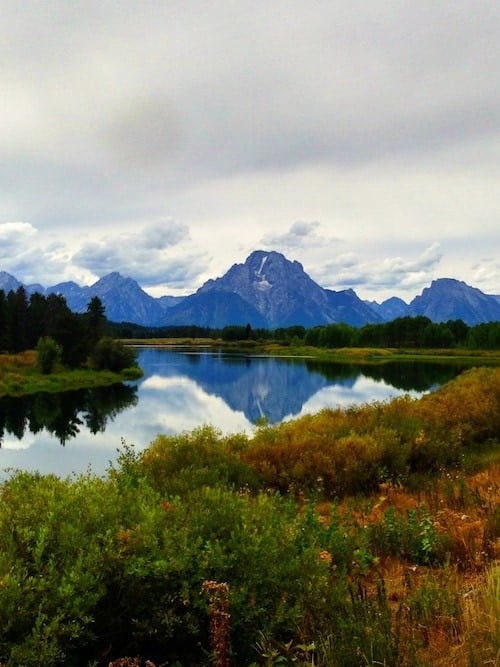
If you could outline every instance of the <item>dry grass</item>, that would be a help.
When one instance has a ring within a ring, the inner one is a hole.
[[[499,523],[500,491],[500,463],[496,462],[487,469],[470,476],[457,475],[454,480],[446,473],[425,489],[412,492],[404,488],[381,485],[379,494],[354,504],[352,499],[346,499],[339,505],[339,513],[365,527],[381,523],[388,508],[392,508],[401,516],[423,504],[430,509],[433,524],[446,539],[449,561],[447,565],[438,567],[422,566],[403,560],[397,556],[383,556],[366,577],[365,585],[375,587],[377,579],[383,579],[388,600],[393,611],[395,627],[407,641],[417,647],[414,658],[420,666],[435,665],[439,667],[471,667],[477,665],[500,666],[500,527]],[[324,520],[329,516],[331,505],[324,501],[317,508]]]

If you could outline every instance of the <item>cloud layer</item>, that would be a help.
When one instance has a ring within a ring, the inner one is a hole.
[[[316,278],[328,279],[330,287],[355,286],[362,296],[415,295],[433,276],[450,275],[500,294],[500,270],[492,248],[498,247],[500,99],[500,7],[491,0],[426,2],[385,0],[375,3],[320,0],[312,4],[281,0],[273,3],[241,1],[98,2],[94,0],[19,4],[9,0],[2,4],[0,80],[3,100],[0,106],[0,268],[47,284],[52,278],[90,280],[116,269],[163,293],[194,291],[205,278],[219,275],[253,249],[264,247],[291,254]]]

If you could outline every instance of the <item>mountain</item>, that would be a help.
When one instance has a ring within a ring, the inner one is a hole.
[[[219,292],[215,291],[200,295],[196,294],[184,298],[181,303],[169,309],[164,317],[164,325],[179,325],[194,324],[198,326],[212,328],[223,328],[229,324],[245,326],[248,322],[254,328],[266,328],[268,325],[266,320],[256,309],[237,294],[232,292]]]
[[[326,289],[333,315],[333,319],[328,322],[341,322],[349,324],[353,326],[361,326],[367,323],[379,323],[383,320],[378,314],[373,312],[371,308],[368,307],[364,301],[360,299],[352,289],[336,291]]]
[[[15,277],[8,273],[4,271],[0,271],[0,289],[6,293],[10,291],[16,291],[23,284],[15,278]]]
[[[163,316],[163,310],[155,298],[144,292],[136,281],[122,276],[117,271],[103,277],[89,288],[90,298],[96,296],[100,298],[105,306],[108,319],[115,322],[128,321],[143,324],[156,325]]]
[[[307,275],[299,262],[286,259],[280,252],[254,251],[243,264],[235,264],[221,277],[207,281],[196,293],[168,312],[166,324],[172,323],[181,324],[179,313],[184,313],[188,304],[192,318],[207,312],[216,294],[219,303],[222,299],[228,302],[226,323],[249,322],[253,326],[259,314],[262,327],[273,328],[300,325],[307,327],[339,321],[355,324],[381,320],[352,290],[336,292],[322,288]],[[235,301],[230,295],[236,295],[241,298]],[[204,326],[219,326],[209,323]],[[236,309],[233,313],[232,306]]]
[[[119,272],[112,272],[99,280],[91,286],[81,287],[72,281],[57,284],[45,290],[44,294],[57,293],[64,297],[70,309],[76,312],[84,312],[91,299],[95,296],[100,298],[105,308],[107,319],[117,322],[127,321],[146,326],[154,326],[160,323],[166,310],[158,300],[145,293],[135,280],[121,276]]]
[[[108,319],[115,322],[128,322],[144,326],[193,325],[211,328],[222,328],[228,325],[250,325],[254,328],[275,328],[301,325],[307,328],[318,325],[343,322],[355,326],[392,320],[398,317],[424,315],[436,322],[459,318],[471,326],[482,322],[500,321],[500,295],[487,295],[463,282],[450,278],[437,279],[408,305],[402,299],[392,297],[380,303],[362,301],[352,289],[337,291],[323,288],[310,278],[299,262],[288,260],[282,253],[258,250],[250,254],[244,263],[234,264],[223,276],[206,281],[194,294],[184,297],[166,296],[155,298],[147,294],[136,281],[117,272],[110,273],[92,285],[82,287],[74,282],[62,282],[47,288],[40,285],[24,285],[9,273],[0,270],[0,290],[7,292],[24,286],[28,295],[36,291],[46,295],[53,293],[61,294],[74,312],[84,312],[93,296],[97,296],[102,300]]]
[[[405,301],[398,297],[390,297],[380,304],[375,301],[364,302],[368,305],[385,321],[390,321],[403,316],[407,315],[409,306]]]
[[[64,297],[69,308],[75,312],[85,312],[88,303],[92,297],[89,294],[90,287],[80,287],[76,282],[71,281],[56,284],[43,290],[43,295],[56,294]]]
[[[430,287],[424,289],[421,295],[414,298],[410,303],[407,314],[411,316],[423,315],[436,322],[443,322],[449,320],[461,319],[470,326],[489,321],[500,321],[500,304],[494,296],[487,295],[476,288],[469,286],[465,282],[450,278],[442,278],[432,281]]]
[[[26,285],[21,282],[16,278],[10,274],[4,271],[0,271],[0,290],[6,293],[10,291],[17,291],[20,287],[24,287],[25,291],[29,295],[35,292],[43,293],[44,289],[42,285],[36,284],[32,284]]]

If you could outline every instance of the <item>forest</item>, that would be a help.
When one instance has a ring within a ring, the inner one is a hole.
[[[126,348],[119,342],[111,338],[104,307],[99,297],[94,297],[90,300],[85,313],[80,314],[72,312],[62,296],[55,294],[45,296],[36,292],[28,297],[25,288],[21,287],[15,291],[4,292],[0,290],[0,353],[4,353],[3,369],[13,362],[6,354],[16,354],[37,350],[39,368],[42,373],[47,374],[51,372],[57,362],[70,369],[75,369],[87,364],[90,359],[94,368],[98,370],[106,369],[115,372],[134,366],[136,355],[132,348]],[[20,357],[18,362],[22,365],[24,358]]]
[[[89,302],[86,313],[82,314],[73,313],[62,296],[53,293],[46,297],[36,291],[28,297],[25,288],[21,287],[15,291],[4,292],[0,290],[0,351],[15,353],[36,348],[39,340],[44,337],[50,337],[62,347],[62,362],[71,367],[77,367],[85,361],[96,342],[105,335],[107,326],[104,308],[99,298],[95,297]]]

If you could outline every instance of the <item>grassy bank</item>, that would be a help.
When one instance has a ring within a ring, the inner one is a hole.
[[[68,369],[58,364],[52,373],[46,375],[41,373],[37,366],[36,351],[27,351],[16,354],[0,354],[0,395],[20,395],[41,392],[59,392],[74,389],[110,385],[124,380],[137,378],[139,370],[129,369],[121,374],[108,371],[96,371],[89,367],[74,369]]]
[[[500,518],[500,368],[470,370],[438,391],[419,399],[404,398],[342,410],[328,410],[277,426],[261,426],[252,437],[240,434],[225,436],[209,426],[173,437],[160,436],[140,455],[131,444],[123,446],[119,460],[102,479],[89,474],[66,480],[26,473],[15,473],[0,489],[0,665],[134,665],[140,662],[118,662],[118,657],[142,655],[156,665],[239,667],[285,665],[335,667],[379,665],[411,667],[497,665],[499,660]]]
[[[275,342],[263,343],[251,340],[247,341],[230,342],[205,338],[153,338],[149,339],[129,339],[121,341],[126,345],[168,347],[175,349],[184,348],[215,349],[230,352],[249,354],[266,354],[274,356],[289,356],[315,358],[321,360],[330,361],[364,363],[379,363],[395,361],[458,361],[468,363],[472,365],[500,365],[500,351],[482,350],[471,350],[464,348],[434,349],[368,348],[322,348],[292,344],[286,345]]]

